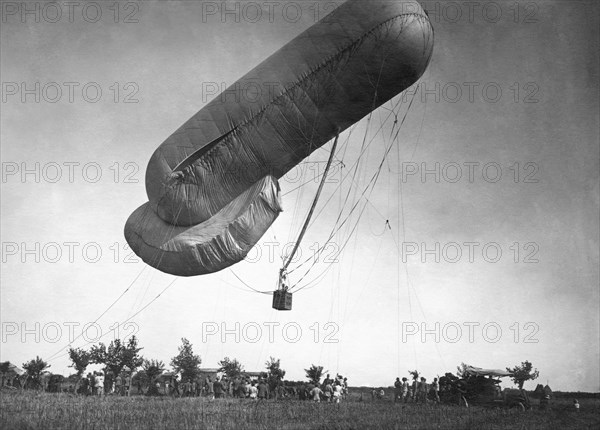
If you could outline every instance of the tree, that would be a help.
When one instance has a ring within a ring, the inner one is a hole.
[[[518,365],[511,369],[507,367],[507,371],[511,373],[511,378],[514,383],[518,385],[519,389],[522,389],[525,381],[530,380],[535,380],[539,376],[539,372],[537,369],[533,370],[533,365],[528,361],[524,361],[526,362],[522,362],[520,366]]]
[[[144,370],[138,373],[138,377],[146,376],[145,378],[149,384],[147,395],[159,395],[158,389],[155,384],[155,379],[163,373],[165,369],[165,365],[162,361],[153,359],[151,360],[144,360],[144,361],[142,366]]]
[[[218,363],[220,367],[219,366],[219,371],[224,372],[229,379],[233,380],[239,377],[243,371],[243,367],[240,362],[236,359],[231,360],[229,357],[226,357]]]
[[[50,365],[38,356],[36,356],[36,359],[32,359],[29,362],[23,363],[22,367],[26,372],[31,385],[30,386],[41,388],[42,387],[41,380],[41,375],[44,370],[50,367]]]
[[[83,349],[79,348],[70,348],[68,352],[70,358],[73,363],[68,367],[73,367],[76,371],[77,376],[79,381],[85,371],[85,370],[91,361],[91,357],[89,352]]]
[[[320,380],[324,372],[322,366],[316,366],[312,364],[311,363],[311,367],[308,369],[304,369],[306,373],[306,377],[310,380],[309,381],[316,385],[320,385]]]
[[[122,351],[122,361],[125,367],[126,366],[133,372],[139,367],[143,365],[144,361],[143,357],[139,356],[139,352],[144,348],[138,347],[138,339],[133,335],[128,341],[126,347]]]
[[[199,373],[199,367],[201,363],[201,360],[199,356],[194,354],[192,344],[186,338],[182,338],[182,346],[178,347],[179,354],[171,359],[170,365],[172,366],[176,373],[181,373],[183,380],[190,379],[194,380]]]
[[[143,358],[139,355],[139,351],[143,348],[137,347],[137,338],[133,335],[125,346],[120,339],[115,339],[109,344],[108,348],[102,343],[92,346],[90,353],[91,362],[99,364],[104,364],[112,373],[115,377],[121,373],[122,370],[126,365],[132,372],[143,363]]]
[[[69,348],[68,353],[72,363],[69,367],[73,367],[76,371],[76,380],[75,385],[78,389],[79,383],[85,370],[91,361],[91,357],[89,352],[83,349],[79,348]]]
[[[10,363],[11,362],[8,361],[0,363],[0,372],[2,375],[2,382],[1,387],[3,387],[5,382],[5,376],[10,370]]]
[[[274,357],[270,357],[270,359],[265,364],[267,371],[267,379],[269,387],[272,391],[278,386],[283,379],[285,375],[285,370],[282,370],[280,366],[280,359],[275,359]]]

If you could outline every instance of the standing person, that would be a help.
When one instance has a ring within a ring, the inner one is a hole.
[[[312,390],[315,386],[312,382],[310,382],[306,385],[305,390],[305,396],[306,400],[311,400],[311,394],[310,394]]]
[[[426,378],[423,377],[422,376],[418,385],[418,401],[422,402],[423,403],[427,403],[427,387]]]
[[[179,383],[178,376],[176,373],[173,378],[173,389],[172,394],[175,396],[180,397],[181,395],[180,391],[179,390]]]
[[[79,393],[87,396],[88,394],[89,384],[89,380],[87,377],[83,377],[80,382],[80,386],[78,391]]]
[[[349,392],[348,379],[349,378],[345,377],[343,379],[342,390],[342,394],[344,398],[346,398]]]
[[[306,388],[304,384],[302,383],[301,383],[298,388],[298,396],[299,400],[306,400]]]
[[[402,399],[404,403],[407,403],[408,402],[409,394],[409,385],[408,381],[406,377],[403,377],[402,380]]]
[[[166,395],[170,395],[170,386],[169,379],[165,379],[164,384],[164,394]]]
[[[98,372],[95,379],[95,384],[97,392],[97,396],[102,397],[104,394],[104,376],[102,372]]]
[[[286,394],[286,390],[285,386],[283,382],[280,382],[277,389],[278,391],[278,396],[276,396],[280,399],[284,399]]]
[[[258,392],[258,390],[255,383],[253,381],[249,389],[249,398],[253,400],[257,400]]]
[[[415,402],[417,401],[418,385],[418,377],[414,377],[411,387],[411,396],[410,396],[412,401]]]
[[[325,394],[327,401],[327,402],[331,402],[333,399],[334,388],[333,387],[332,382],[331,382],[325,386]]]
[[[245,379],[243,385],[242,393],[244,398],[245,398],[249,397],[251,384],[249,379]]]
[[[206,382],[207,398],[208,396],[209,400],[214,400],[215,398],[214,384],[209,376],[208,378],[207,376]]]
[[[96,395],[96,391],[95,386],[96,388],[95,382],[95,378],[96,372],[92,372],[94,373],[88,373],[88,377],[89,383],[88,387],[89,391],[88,393],[91,395],[95,396]]]
[[[441,402],[440,401],[439,392],[440,388],[438,380],[438,378],[434,378],[433,382],[431,386],[431,390],[433,391],[434,397],[434,401],[437,403]]]
[[[334,403],[338,404],[340,403],[340,399],[342,395],[342,391],[343,389],[341,383],[338,381],[336,381],[333,394],[333,399]]]
[[[269,395],[269,390],[268,386],[263,379],[261,379],[257,388],[258,388],[258,399],[260,400],[264,399],[264,400],[268,399]]]
[[[323,393],[323,391],[317,386],[315,386],[310,392],[310,396],[314,402],[320,403],[320,397]]]
[[[574,399],[573,401],[573,405],[575,412],[579,412],[580,408],[580,405],[577,399]]]
[[[214,391],[214,397],[218,399],[223,397],[225,392],[225,387],[222,381],[218,378],[217,378],[213,385]]]
[[[401,400],[402,396],[402,384],[399,377],[397,377],[395,382],[394,383],[394,403],[395,403],[400,400]]]
[[[115,390],[116,394],[120,396],[123,395],[122,388],[122,378],[121,374],[118,374],[115,379]]]
[[[125,374],[122,381],[123,381],[123,395],[130,396],[131,382],[131,374],[129,373],[125,373]]]

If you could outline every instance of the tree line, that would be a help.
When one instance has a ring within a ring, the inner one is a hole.
[[[156,380],[168,370],[166,364],[161,360],[153,358],[147,358],[141,355],[142,348],[137,337],[133,336],[126,341],[115,339],[107,345],[101,342],[87,349],[81,348],[68,348],[68,355],[71,362],[69,366],[75,370],[75,374],[69,376],[69,378],[59,375],[61,381],[68,379],[78,385],[90,365],[102,365],[104,374],[110,377],[106,382],[109,386],[112,379],[124,374],[129,375],[130,386],[134,381],[148,387],[150,394]],[[199,355],[195,354],[191,343],[187,338],[182,338],[177,355],[173,356],[169,363],[173,373],[180,375],[182,381],[197,380],[201,373],[201,367],[202,361]],[[46,389],[48,380],[43,377],[49,374],[48,369],[52,366],[37,355],[36,358],[23,363],[22,367],[25,373],[22,377],[15,376],[21,388]],[[260,372],[259,379],[263,379],[270,387],[275,387],[283,381],[286,373],[281,367],[281,360],[271,357],[265,364],[265,370]],[[229,380],[234,380],[240,378],[244,375],[244,366],[235,358],[224,357],[218,364],[218,372],[223,374]],[[305,370],[307,379],[313,383],[318,384],[323,375],[323,366],[312,365]],[[2,376],[2,386],[5,386],[5,378],[10,372],[11,363],[7,361],[0,364],[0,372]]]

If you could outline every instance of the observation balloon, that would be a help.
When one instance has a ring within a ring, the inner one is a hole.
[[[284,46],[228,88],[194,115],[160,145],[150,159],[146,174],[146,189],[149,201],[133,212],[125,226],[125,237],[133,251],[146,263],[164,272],[182,276],[191,276],[216,272],[241,261],[269,228],[282,210],[278,180],[301,161],[343,131],[416,82],[425,71],[433,52],[433,30],[426,14],[418,3],[398,0],[349,0]]]

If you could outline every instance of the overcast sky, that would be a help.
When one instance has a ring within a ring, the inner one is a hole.
[[[329,153],[321,149],[281,181],[284,211],[247,261],[214,275],[179,279],[118,334],[138,336],[145,357],[171,361],[183,336],[191,340],[205,367],[214,367],[225,356],[238,358],[247,370],[262,370],[269,356],[280,358],[289,379],[304,379],[303,369],[314,363],[348,376],[351,385],[388,385],[414,368],[430,380],[464,362],[479,367],[505,368],[529,359],[540,372],[540,382],[561,390],[599,391],[599,267],[598,4],[592,1],[482,2],[472,4],[424,1],[435,31],[435,54],[414,95],[406,95],[397,112],[407,117],[378,180],[353,234],[350,228],[341,229],[305,280],[320,280],[294,295],[293,311],[285,313],[272,310],[270,296],[249,290],[272,291],[278,277],[283,246],[294,240],[318,185],[315,177]],[[1,32],[2,245],[1,300],[2,340],[0,358],[20,365],[37,355],[50,360],[52,372],[73,372],[63,351],[69,342],[69,325],[77,337],[85,324],[92,323],[125,291],[121,299],[97,322],[106,343],[115,337],[115,324],[134,315],[176,279],[148,267],[127,250],[122,227],[131,212],[147,200],[144,183],[145,166],[156,147],[214,96],[216,88],[229,85],[331,10],[335,3],[325,1],[235,2],[81,2],[70,10],[67,4],[27,3],[38,14],[23,14],[21,3],[2,2]],[[380,163],[393,126],[388,111],[402,96],[341,136],[344,143],[318,206],[319,215],[300,247],[304,260],[326,241],[351,185],[350,201],[356,202]],[[355,162],[364,134],[372,142],[353,183],[344,177]],[[92,342],[97,334],[92,326],[85,335]],[[82,336],[73,345],[86,345]]]

